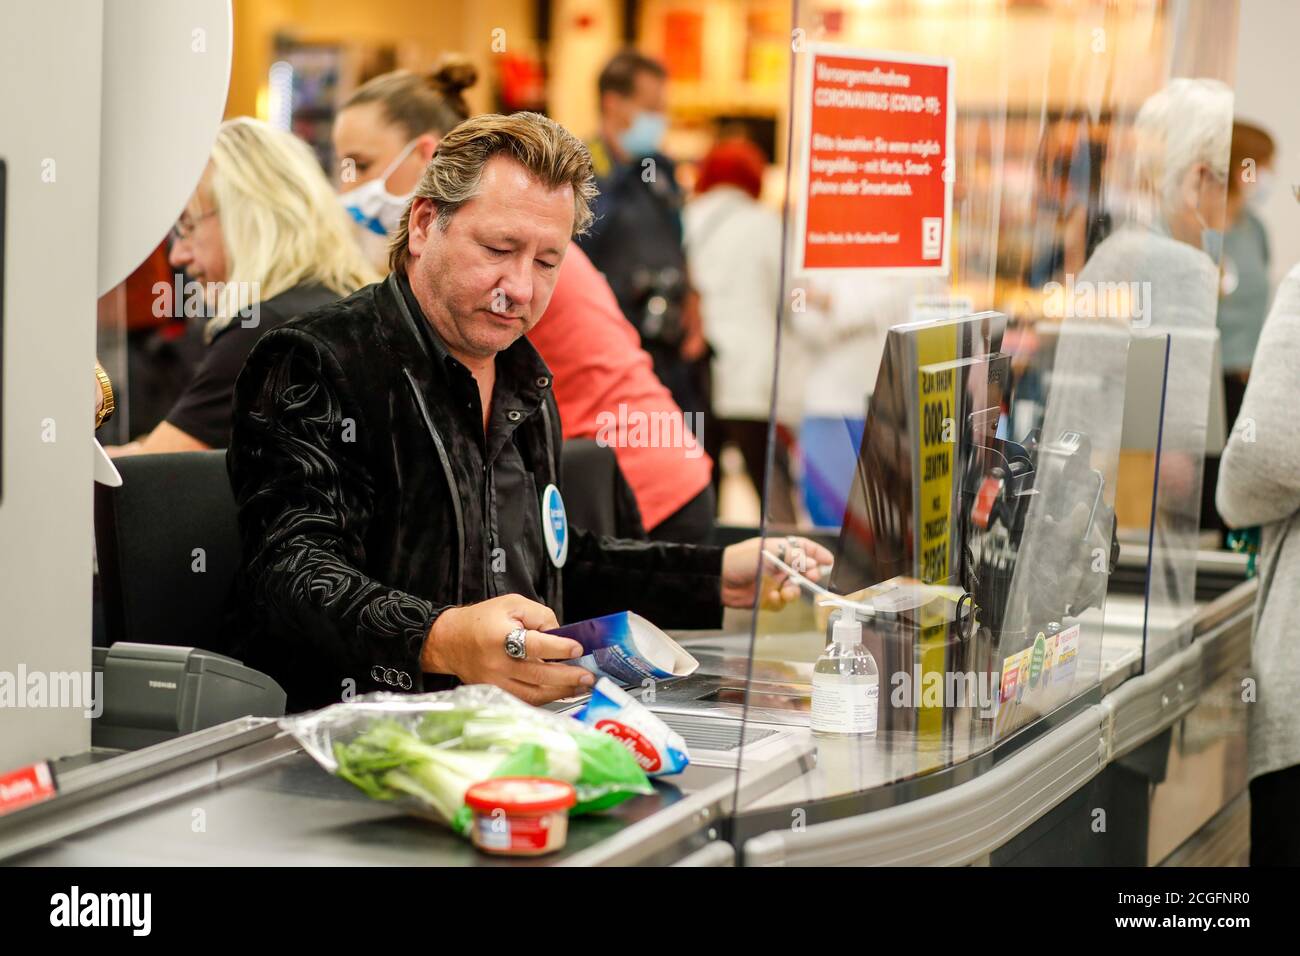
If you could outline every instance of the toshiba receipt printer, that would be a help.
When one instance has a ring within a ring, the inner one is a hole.
[[[122,642],[107,648],[94,648],[93,666],[97,677],[102,672],[103,711],[92,723],[92,746],[99,748],[136,749],[245,716],[278,717],[285,713],[286,693],[272,678],[228,657],[198,648]]]

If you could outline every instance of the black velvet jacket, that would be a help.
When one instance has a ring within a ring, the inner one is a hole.
[[[455,685],[452,676],[420,674],[419,653],[433,622],[444,608],[484,599],[497,511],[481,467],[482,425],[464,413],[451,375],[461,364],[435,354],[436,337],[394,276],[290,321],[260,338],[236,384],[232,438],[227,458],[243,541],[237,621],[230,651],[283,684],[293,711],[337,702],[348,690],[433,690]],[[721,549],[598,538],[573,527],[562,575],[543,554],[533,564],[541,573],[539,596],[564,621],[633,609],[665,628],[719,626]],[[528,510],[540,525],[540,492],[548,483],[560,484],[561,426],[548,376],[511,385],[519,416],[510,438],[532,475]],[[498,396],[504,373],[545,366],[523,338],[498,356]],[[524,536],[540,547],[540,535]]]

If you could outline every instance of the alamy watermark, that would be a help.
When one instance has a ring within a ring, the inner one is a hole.
[[[200,283],[194,280],[182,281],[181,273],[175,273],[172,283],[161,281],[155,283],[152,288],[153,297],[152,313],[155,318],[208,318],[217,314],[216,304],[224,302],[230,316],[239,320],[242,328],[256,328],[260,323],[260,282],[237,282],[233,283],[213,282]]]
[[[702,454],[703,412],[646,411],[630,408],[624,403],[619,403],[616,412],[607,410],[599,412],[596,417],[597,426],[595,442],[603,447],[620,448],[682,448],[686,458],[699,458]]]
[[[68,709],[81,708],[86,718],[97,718],[103,713],[103,672],[53,671],[28,671],[24,664],[19,664],[16,672],[0,671],[0,709]]]
[[[56,893],[50,897],[50,925],[54,927],[119,927],[131,929],[134,936],[149,936],[151,931],[151,912],[152,894],[148,892],[94,893],[81,891],[78,885],[72,885],[67,893]]]
[[[915,707],[954,709],[978,708],[980,717],[994,718],[998,711],[1001,675],[997,672],[925,671],[919,678],[907,671],[898,671],[891,676],[890,702],[892,707],[899,709]]]
[[[1043,286],[1043,312],[1046,317],[1062,319],[1090,319],[1105,318],[1122,320],[1137,328],[1147,328],[1151,322],[1151,283],[1146,281],[1095,282],[1087,280],[1077,280],[1073,274],[1066,274],[1064,284],[1053,280]]]

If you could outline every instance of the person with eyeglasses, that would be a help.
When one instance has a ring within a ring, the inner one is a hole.
[[[1203,463],[1216,339],[1215,322],[1234,105],[1232,88],[1217,79],[1176,77],[1145,99],[1132,118],[1132,149],[1113,159],[1107,182],[1127,184],[1126,207],[1116,202],[1117,228],[1098,244],[1077,276],[1060,275],[1057,292],[1072,282],[1077,292],[1060,322],[1041,434],[1047,439],[1071,432],[1090,436],[1097,455],[1120,443],[1126,396],[1122,387],[1098,387],[1098,382],[1132,383],[1128,370],[1130,340],[1153,336],[1168,342],[1157,448],[1148,453],[1125,449],[1132,466],[1145,468],[1154,483],[1148,603],[1152,611],[1144,649],[1148,669],[1180,645],[1195,602],[1196,560]]]
[[[349,223],[311,149],[294,135],[249,118],[236,118],[221,125],[204,174],[170,233],[169,265],[177,272],[174,283],[155,285],[155,308],[179,315],[204,317],[205,351],[194,376],[161,423],[142,438],[108,450],[113,455],[194,451],[229,445],[234,384],[258,338],[297,315],[347,295],[378,277],[351,240]]]

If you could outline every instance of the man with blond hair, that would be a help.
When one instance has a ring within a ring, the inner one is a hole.
[[[244,541],[240,625],[231,649],[282,682],[293,710],[322,705],[364,690],[433,690],[461,683],[492,683],[536,704],[583,692],[591,675],[558,662],[580,656],[578,643],[542,632],[557,625],[557,614],[576,619],[631,609],[666,627],[717,627],[723,606],[753,606],[760,546],[757,538],[728,548],[621,541],[567,527],[558,487],[561,432],[550,372],[524,336],[546,310],[567,245],[590,222],[594,188],[589,153],[571,134],[544,116],[525,113],[474,117],[446,135],[429,164],[393,239],[392,275],[346,299],[304,315],[261,339],[239,380],[229,464]],[[826,549],[799,538],[768,550],[796,549],[813,566],[831,558]],[[793,584],[782,580],[764,598],[779,603],[798,594]]]

